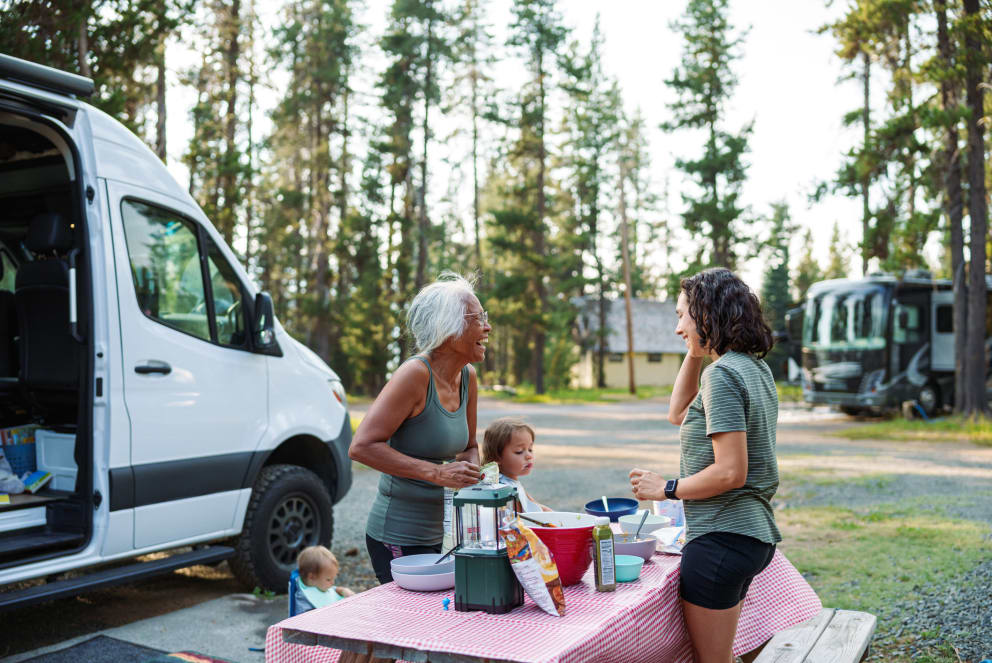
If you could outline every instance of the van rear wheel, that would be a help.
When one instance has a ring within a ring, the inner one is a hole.
[[[229,561],[234,575],[249,588],[257,587],[280,593],[286,590],[290,573],[296,566],[296,558],[301,550],[311,545],[324,545],[330,547],[333,530],[333,504],[327,488],[315,473],[305,468],[293,465],[274,465],[263,468],[256,481],[246,513],[242,532],[235,540],[236,556]]]

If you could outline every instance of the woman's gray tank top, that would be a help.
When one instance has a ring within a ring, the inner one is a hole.
[[[424,481],[397,477],[383,473],[378,484],[378,492],[372,504],[368,518],[366,531],[369,537],[383,543],[398,545],[438,545],[443,540],[443,487]],[[438,400],[431,364],[420,355],[412,359],[423,361],[430,371],[430,377],[424,410],[419,414],[404,421],[387,442],[391,447],[409,456],[439,464],[450,461],[467,448],[468,438],[467,408],[469,373],[468,365],[462,368],[459,408],[454,412],[447,411]]]

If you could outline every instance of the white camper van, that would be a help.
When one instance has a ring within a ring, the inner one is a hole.
[[[347,449],[352,435],[345,393],[338,377],[320,358],[289,336],[274,317],[271,297],[257,291],[210,221],[154,154],[120,123],[81,100],[93,92],[91,80],[0,54],[0,430],[31,432],[36,467],[55,477],[38,492],[13,495],[0,508],[0,609],[49,599],[195,564],[229,559],[235,574],[248,585],[283,591],[301,547],[332,541],[333,505],[344,497],[352,482]],[[179,553],[152,562],[104,565],[154,551],[180,548]],[[44,577],[47,583],[10,583]]]

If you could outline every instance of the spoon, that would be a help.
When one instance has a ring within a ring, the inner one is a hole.
[[[439,563],[445,559],[459,547],[458,544],[450,549],[443,555],[437,560],[432,564],[436,564],[435,565]]]
[[[604,495],[601,498],[604,506],[604,510],[608,513],[610,511],[607,499]]]
[[[557,525],[553,523],[547,523],[540,521],[536,519],[523,514],[518,514],[519,517],[532,523],[546,527],[557,527]]]
[[[649,510],[645,509],[637,529],[635,533],[634,539],[635,541],[639,538],[639,534],[648,515],[648,511]]]

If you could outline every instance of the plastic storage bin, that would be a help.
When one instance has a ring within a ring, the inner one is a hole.
[[[51,473],[54,477],[49,485],[54,490],[74,491],[77,469],[74,457],[75,439],[74,434],[67,434],[41,429],[36,431],[35,438],[37,450],[37,469]]]
[[[11,466],[13,473],[20,478],[25,473],[33,472],[37,469],[36,460],[36,443],[31,443],[3,445],[2,451]]]

